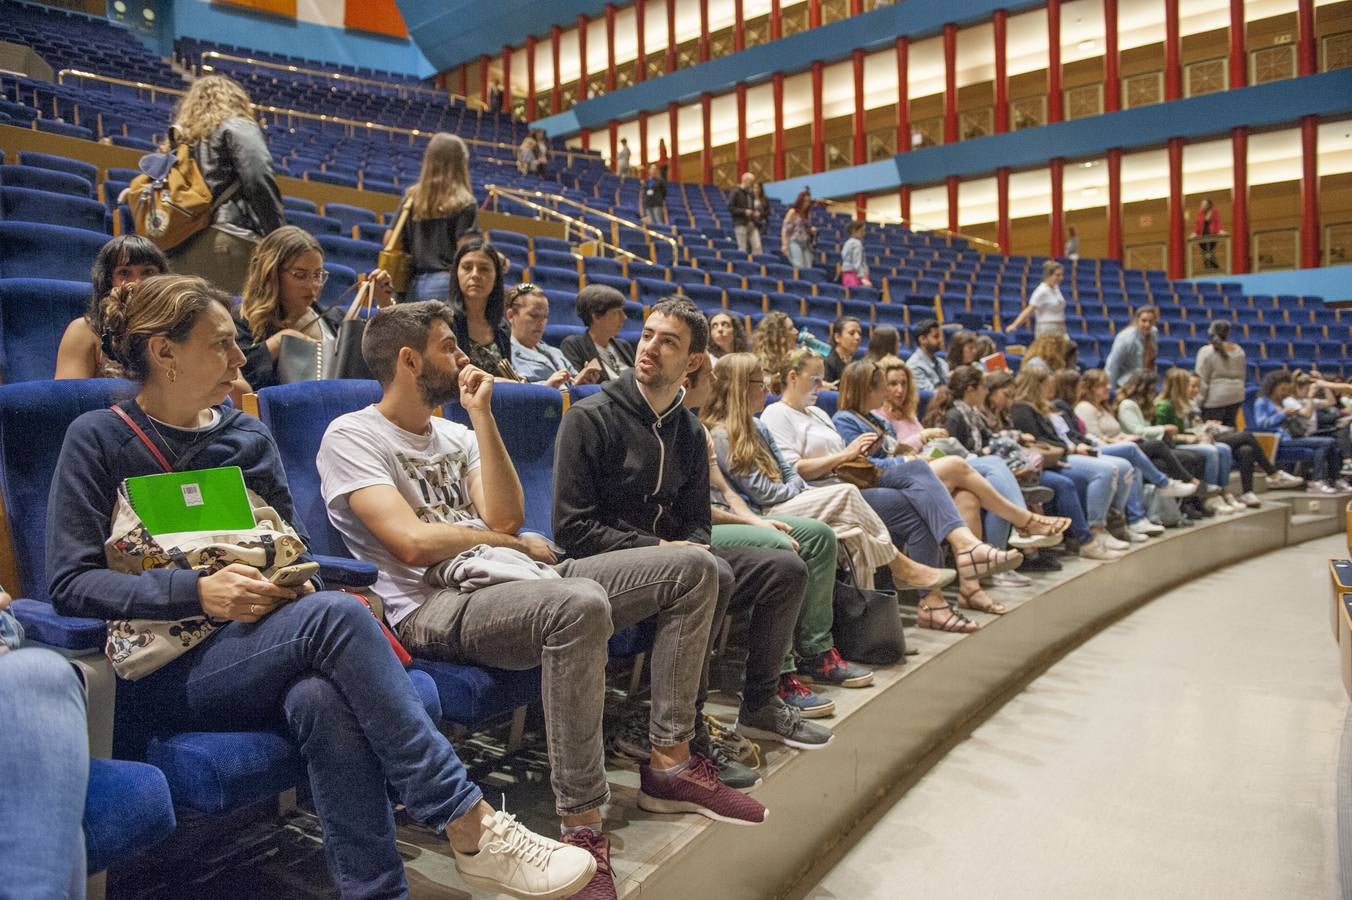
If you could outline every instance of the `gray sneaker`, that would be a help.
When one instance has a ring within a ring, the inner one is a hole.
[[[823,726],[803,720],[799,712],[789,707],[780,698],[776,697],[756,711],[741,710],[736,727],[737,733],[750,738],[777,742],[803,750],[811,750],[823,748],[834,738],[832,732]]]

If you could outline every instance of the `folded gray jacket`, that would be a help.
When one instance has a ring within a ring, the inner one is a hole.
[[[510,582],[556,579],[561,577],[552,567],[514,549],[480,544],[425,570],[424,581],[432,587],[448,588],[468,593],[493,585]]]

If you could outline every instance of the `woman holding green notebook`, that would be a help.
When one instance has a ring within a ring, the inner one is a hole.
[[[555,897],[590,880],[596,863],[588,852],[534,835],[505,813],[491,810],[447,741],[432,724],[374,617],[357,597],[325,590],[317,578],[294,589],[271,583],[255,567],[234,563],[210,574],[186,568],[152,568],[135,575],[112,571],[105,551],[120,486],[126,479],[163,472],[238,466],[248,487],[295,527],[294,508],[276,446],[261,422],[222,404],[245,359],[236,343],[228,298],[200,278],[164,275],[116,289],[103,305],[98,323],[103,346],[140,387],[136,396],[113,409],[87,412],[70,425],[53,478],[46,526],[49,596],[61,614],[115,620],[176,620],[206,615],[219,624],[210,635],[124,692],[139,714],[159,727],[200,730],[233,730],[260,725],[282,728],[296,740],[307,761],[315,808],[323,824],[331,873],[342,896],[403,896],[408,892],[385,783],[392,784],[413,817],[447,832],[461,874],[516,896],[552,884]]]

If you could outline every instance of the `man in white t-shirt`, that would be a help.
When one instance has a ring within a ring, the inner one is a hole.
[[[451,332],[451,308],[434,300],[386,309],[367,323],[362,354],[384,391],[379,403],[335,419],[324,434],[317,461],[328,515],[352,553],[381,569],[374,588],[407,650],[419,657],[515,670],[541,666],[549,755],[557,809],[564,824],[564,841],[589,849],[599,859],[595,896],[615,896],[600,811],[609,798],[603,755],[602,720],[608,640],[613,631],[655,616],[657,637],[652,656],[651,770],[656,812],[690,812],[752,825],[764,819],[764,806],[720,784],[696,785],[677,777],[688,765],[704,654],[689,649],[705,647],[718,592],[718,568],[709,552],[693,546],[669,546],[617,551],[553,565],[560,578],[506,582],[468,591],[429,584],[428,569],[480,545],[511,549],[545,564],[557,564],[555,547],[542,536],[518,533],[524,517],[522,489],[490,409],[493,377],[469,364]],[[459,398],[474,430],[434,415],[440,405]]]

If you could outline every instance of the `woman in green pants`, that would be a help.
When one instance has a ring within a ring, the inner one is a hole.
[[[713,529],[711,540],[715,546],[750,546],[795,551],[808,567],[809,577],[804,604],[797,625],[793,653],[785,660],[780,683],[781,698],[809,718],[832,716],[835,702],[816,694],[799,679],[800,675],[814,682],[845,687],[865,687],[873,684],[874,673],[843,660],[832,642],[833,596],[837,563],[837,538],[830,524],[800,516],[758,516],[726,481],[718,466],[710,440],[709,457]],[[688,375],[685,407],[696,410],[709,398],[712,367],[707,356],[698,369]]]

